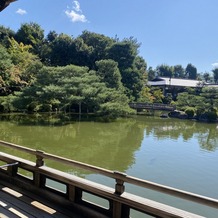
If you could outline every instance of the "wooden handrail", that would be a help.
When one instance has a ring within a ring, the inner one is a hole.
[[[99,167],[72,160],[54,155],[40,151],[35,150],[28,148],[23,147],[12,143],[5,142],[0,140],[0,145],[7,147],[16,149],[36,156],[42,160],[45,159],[51,160],[68,165],[75,167],[77,167],[81,169],[86,170],[103,175],[107,177],[115,179],[117,181],[123,181],[120,183],[127,183],[142,187],[147,188],[170,195],[202,204],[206,205],[211,207],[218,208],[218,200],[189,192],[181,190],[167,186],[162,185],[152,182],[129,176],[123,173],[104,169]],[[38,166],[36,163],[36,166],[40,167],[40,163]],[[123,192],[122,191],[118,194],[122,194]]]
[[[185,191],[167,186],[161,185],[160,184],[144,180],[129,176],[125,176],[127,177],[123,180],[126,182],[130,184],[132,184],[157,191],[170,195],[184,199],[192,201],[198,203],[206,205],[211,207],[218,208],[218,200],[200,195]]]
[[[44,158],[62,163],[70,166],[77,167],[84,170],[92,171],[92,172],[100,174],[108,177],[115,178],[113,175],[113,171],[107,170],[103,168],[98,167],[91,165],[80,162],[65,158],[54,155],[47,153],[43,153],[40,155]]]
[[[152,103],[129,103],[129,106],[134,109],[147,109],[162,110],[174,110],[177,108],[175,107],[177,106],[168,104]]]
[[[36,151],[36,150],[25,147],[15,144],[7,142],[0,140],[0,145],[6,147],[13,148],[20,151],[34,155],[35,155]]]

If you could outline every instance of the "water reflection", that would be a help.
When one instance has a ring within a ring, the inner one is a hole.
[[[199,144],[203,150],[204,149],[210,151],[215,151],[217,149],[218,145],[218,126],[215,128],[216,127],[212,128],[208,128],[206,132],[204,128],[202,128],[202,132],[200,134],[199,132],[198,138]]]
[[[165,119],[153,118],[146,118],[147,122],[148,122],[145,128],[146,135],[154,135],[158,140],[169,138],[174,140],[178,140],[181,136],[184,141],[187,141],[193,138],[197,138],[199,143],[199,146],[203,149],[210,151],[214,151],[217,149],[218,145],[218,124],[201,123],[190,120]]]
[[[0,136],[1,140],[9,141],[18,144],[28,146],[32,148],[42,150],[50,153],[54,153],[61,156],[109,169],[113,170],[126,171],[127,168],[134,163],[134,152],[140,148],[143,137],[143,128],[139,127],[135,119],[129,119],[111,123],[93,122],[73,122],[75,121],[70,122],[66,125],[41,125],[40,123],[32,122],[32,116],[29,125],[27,125],[27,117],[25,117],[25,122],[19,118],[9,121],[8,117],[0,122]]]
[[[2,115],[0,118],[0,139],[8,141],[53,153],[77,160],[96,165],[101,162],[101,166],[109,169],[118,169],[123,171],[134,162],[134,157],[133,153],[140,148],[144,135],[154,137],[159,140],[170,139],[177,140],[181,137],[185,142],[193,138],[197,138],[201,148],[210,151],[216,151],[218,144],[218,124],[199,123],[194,121],[173,119],[161,119],[158,117],[151,117],[137,116],[130,119],[124,119],[110,123],[96,122],[93,118],[87,117],[78,122],[78,117],[59,117],[55,115],[46,116],[38,115]],[[88,119],[90,121],[84,121]]]
[[[218,124],[199,123],[194,121],[173,119],[162,119],[158,117],[153,117],[137,116],[127,119],[121,119],[115,122],[109,123],[103,123],[89,117],[88,121],[82,118],[78,122],[78,117],[74,118],[65,116],[60,120],[56,115],[46,116],[0,116],[0,139],[61,156],[112,170],[117,170],[137,177],[184,190],[201,194],[207,196],[217,198],[217,192],[214,192],[217,186],[218,176],[217,166],[218,162],[218,152],[216,151],[218,146]],[[114,187],[114,181],[108,181],[100,176],[65,166],[52,162],[47,163],[58,169],[90,179]],[[179,202],[171,199],[162,198],[159,194],[155,194],[146,190],[146,192],[133,187],[130,192],[158,201],[162,199],[163,203],[168,203],[180,207]],[[218,217],[209,210],[202,209],[206,217]],[[12,150],[8,150],[12,155],[15,154],[27,159],[32,158],[27,155],[23,156]],[[193,207],[190,203],[186,204],[182,203],[182,207]],[[1,152],[5,150],[5,148],[0,147]],[[195,210],[199,212],[199,207]]]

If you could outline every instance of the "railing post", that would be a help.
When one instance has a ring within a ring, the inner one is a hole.
[[[45,182],[46,182],[44,177],[42,177],[42,176],[38,171],[38,169],[36,169],[34,175],[34,182],[35,186],[40,187],[45,186]],[[44,164],[43,156],[41,155],[45,152],[37,150],[36,153],[36,168],[43,166]]]
[[[72,185],[68,185],[68,191],[67,189],[68,195],[68,199],[73,202],[80,202],[82,198],[82,190],[80,188],[76,188],[76,187]]]
[[[119,195],[121,195],[125,190],[124,181],[125,180],[121,179],[126,177],[126,174],[119,172],[115,171],[114,174],[117,175],[118,178],[116,178],[115,193]]]
[[[129,217],[129,207],[126,207],[121,203],[117,201],[114,201],[113,204],[113,218],[116,218]],[[125,189],[124,183],[124,179],[127,175],[123,173],[114,171],[116,172],[113,173],[117,176],[116,177],[115,194],[119,195],[123,195],[121,194],[124,193]]]
[[[12,165],[7,167],[7,172],[8,172],[11,177],[12,175],[12,177],[16,175],[18,171],[18,166],[16,165]]]
[[[43,156],[41,155],[45,152],[37,150],[36,153],[36,166],[39,167],[44,165]]]

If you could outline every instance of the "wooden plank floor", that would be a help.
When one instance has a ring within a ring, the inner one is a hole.
[[[73,217],[78,218],[82,217],[77,214],[75,214],[71,211],[61,208],[58,207],[58,206],[39,197],[31,194],[31,198],[29,193],[25,191],[21,191],[18,189],[14,190],[14,188],[10,187],[7,185],[3,185],[1,181],[0,182],[0,218],[19,218],[17,217],[24,218],[66,218]]]

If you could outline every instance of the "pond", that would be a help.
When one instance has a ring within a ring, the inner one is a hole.
[[[85,119],[65,119],[61,121],[54,115],[48,116],[39,115],[35,116],[25,115],[2,115],[0,118],[0,140],[6,141],[47,152],[115,171],[123,172],[136,177],[202,195],[218,199],[218,194],[217,190],[218,184],[218,124],[201,123],[189,120],[167,119],[162,119],[158,117],[135,116],[130,118],[120,119],[115,122],[99,122],[92,119],[87,120]],[[193,203],[164,195],[150,190],[144,190],[127,184],[126,190],[132,193],[154,200],[184,209],[208,217],[217,218],[218,210],[207,207],[203,207]],[[114,187],[114,182],[97,175],[75,169],[70,169],[63,166],[53,166],[70,173]],[[133,212],[133,217],[144,217],[134,212]],[[16,152],[10,151],[11,155]]]

